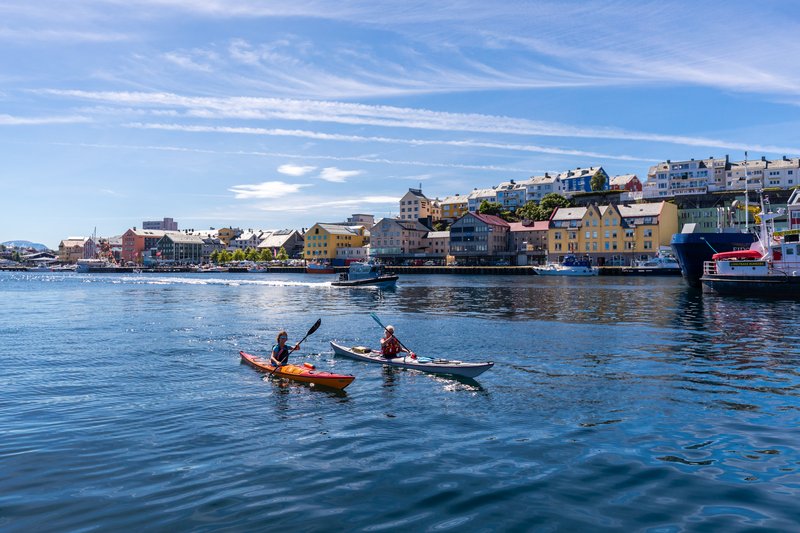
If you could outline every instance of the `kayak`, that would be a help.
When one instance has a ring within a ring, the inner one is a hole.
[[[255,355],[240,351],[241,360],[259,371],[270,373],[275,376],[282,377],[296,381],[317,385],[340,390],[345,388],[356,378],[351,375],[336,374],[324,371],[318,371],[313,369],[313,365],[303,366],[288,364],[280,367],[276,370],[274,366],[269,363],[269,361]]]
[[[487,362],[473,363],[437,358],[419,357],[415,360],[408,356],[403,357],[387,358],[383,357],[378,350],[358,346],[349,348],[337,344],[332,341],[330,343],[336,355],[343,356],[362,361],[396,367],[413,369],[436,374],[449,374],[469,378],[474,378],[489,369],[495,364],[491,361]]]

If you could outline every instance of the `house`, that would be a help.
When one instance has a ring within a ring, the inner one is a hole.
[[[430,230],[417,220],[407,220],[388,218],[383,218],[370,229],[371,256],[389,262],[418,257],[421,258],[425,256],[426,245],[424,239]]]
[[[515,182],[515,180],[511,180],[500,184],[495,188],[496,203],[500,203],[504,210],[515,211],[526,203],[526,198],[527,192],[525,187],[520,183]]]
[[[337,249],[343,247],[350,248],[363,246],[367,241],[369,235],[364,226],[345,226],[333,224],[317,223],[308,230],[303,236],[304,241],[303,256],[305,260],[333,260],[337,255]]]
[[[450,254],[450,231],[429,231],[426,235],[422,242],[425,250],[426,257],[443,260]]]
[[[468,206],[467,207],[469,212],[477,212],[482,202],[485,201],[492,203],[497,203],[497,196],[495,188],[479,189],[475,188],[467,197]]]
[[[70,237],[59,242],[58,255],[59,261],[66,263],[75,263],[79,259],[94,257],[85,255],[85,244],[88,239],[84,237]]]
[[[450,230],[450,254],[460,261],[476,264],[485,264],[503,258],[508,258],[510,254],[508,241],[510,226],[508,222],[496,216],[468,212],[452,224]]]
[[[575,193],[584,192],[592,192],[591,181],[592,177],[596,174],[600,174],[604,179],[604,183],[602,190],[609,190],[609,178],[606,172],[600,165],[596,167],[582,168],[579,167],[573,170],[566,171],[559,174],[559,178],[563,188],[564,196],[570,196]]]
[[[516,265],[541,264],[545,262],[547,254],[547,241],[549,225],[549,221],[537,221],[513,222],[509,223],[510,229],[510,249],[517,256]]]
[[[609,186],[610,190],[622,190],[630,192],[638,192],[642,191],[642,183],[635,174],[617,175],[610,179]]]
[[[468,201],[466,196],[456,195],[446,197],[445,199],[440,202],[441,212],[441,220],[451,223],[459,218],[468,211]]]
[[[217,236],[210,236],[204,232],[202,233],[195,233],[203,242],[201,254],[201,259],[202,263],[211,263],[211,256],[214,252],[218,252],[226,249],[224,244]]]
[[[526,192],[526,203],[530,201],[540,202],[545,195],[553,193],[563,195],[564,191],[560,177],[557,175],[550,175],[546,172],[544,176],[535,176],[520,182],[520,186],[524,188]]]
[[[171,218],[165,218],[161,221],[143,221],[142,225],[142,229],[149,230],[172,231],[178,231],[178,223]]]
[[[439,201],[429,199],[423,194],[421,189],[409,188],[408,192],[401,198],[399,208],[399,220],[408,221],[420,221],[430,227],[433,222],[441,219],[441,207]]]
[[[557,208],[551,216],[548,229],[548,259],[552,262],[559,262],[565,255],[572,254],[589,257],[596,265],[625,265],[636,259],[645,259],[655,256],[660,246],[668,246],[673,234],[677,232],[678,222],[677,207],[669,202],[598,206],[596,203],[585,207]]]
[[[261,250],[266,248],[271,250],[275,258],[282,247],[285,250],[289,258],[297,258],[303,256],[304,240],[300,232],[296,230],[285,229],[279,230],[273,232],[258,244],[257,249]]]

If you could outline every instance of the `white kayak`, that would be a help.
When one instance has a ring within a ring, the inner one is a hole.
[[[495,364],[492,362],[473,363],[437,358],[419,357],[413,360],[409,355],[392,358],[385,358],[378,351],[365,347],[356,346],[348,348],[330,341],[335,355],[343,356],[362,361],[381,364],[389,366],[412,369],[435,374],[447,374],[470,378],[474,378],[491,368]]]

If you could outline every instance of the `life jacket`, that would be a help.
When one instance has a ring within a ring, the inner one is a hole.
[[[279,344],[275,344],[272,349],[272,354],[282,365],[287,363],[289,354],[291,351],[288,346],[284,346],[283,349],[279,349],[277,354],[275,350],[279,348]]]
[[[401,351],[401,347],[398,340],[393,336],[388,339],[383,341],[382,348],[382,354],[385,356],[393,356],[397,354]]]

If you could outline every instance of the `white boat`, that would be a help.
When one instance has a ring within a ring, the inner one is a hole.
[[[82,273],[95,272],[112,271],[118,267],[104,259],[94,258],[86,258],[84,259],[78,259],[76,263],[76,272]]]
[[[775,219],[785,214],[781,212],[775,213],[765,212],[762,198],[758,237],[748,250],[731,251],[714,254],[711,261],[704,262],[704,273],[700,280],[705,292],[746,296],[775,296],[795,298],[800,297],[800,227],[776,232],[774,223]],[[800,190],[795,190],[788,204],[800,204]]]
[[[543,266],[535,266],[531,268],[539,275],[554,276],[595,276],[599,274],[599,268],[591,266],[591,261],[587,259],[580,260],[573,255],[566,255],[561,263],[549,263]]]
[[[658,252],[655,257],[643,260],[634,261],[632,266],[624,268],[623,271],[627,273],[661,275],[679,275],[681,272],[679,263],[671,251],[670,247],[660,247]]]

